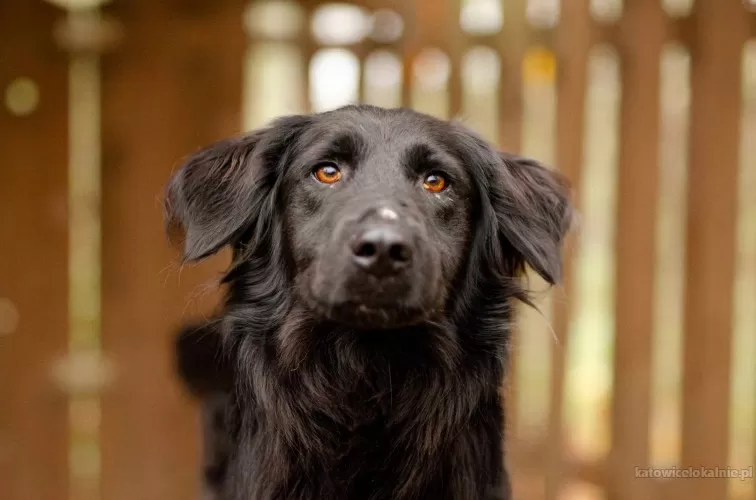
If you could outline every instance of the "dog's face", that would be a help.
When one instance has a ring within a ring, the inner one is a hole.
[[[418,322],[442,309],[449,288],[464,260],[471,231],[470,218],[475,192],[466,168],[449,152],[443,140],[447,136],[436,121],[407,113],[389,114],[381,118],[350,113],[332,113],[320,117],[303,133],[282,184],[282,198],[288,247],[294,262],[297,290],[317,313],[339,322],[368,327],[393,327]]]
[[[499,154],[462,126],[406,110],[385,110],[369,107],[350,107],[323,114],[282,118],[266,129],[214,145],[192,157],[170,183],[167,206],[171,220],[179,222],[185,230],[185,256],[193,261],[232,243],[241,259],[259,252],[279,254],[287,269],[287,285],[315,316],[361,328],[392,328],[430,320],[444,312],[468,265],[489,267],[481,270],[507,279],[516,277],[527,263],[552,284],[559,275],[559,244],[567,227],[569,213],[564,184],[548,170],[534,162]]]

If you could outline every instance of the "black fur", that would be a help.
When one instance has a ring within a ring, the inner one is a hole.
[[[224,280],[230,288],[217,328],[223,338],[225,354],[234,361],[229,423],[233,444],[221,497],[228,500],[312,500],[509,499],[509,479],[503,464],[503,405],[498,390],[504,375],[514,299],[529,301],[521,279],[527,264],[553,285],[560,277],[560,244],[572,218],[564,179],[534,161],[499,153],[465,127],[411,111],[352,106],[328,113],[281,118],[262,130],[218,143],[192,156],[170,182],[166,203],[169,227],[183,229],[185,259],[198,260],[229,244],[235,259]],[[409,264],[389,275],[366,274],[354,262],[354,239],[375,226],[393,231],[412,252]],[[325,162],[340,169],[344,177],[332,186],[319,183],[311,173]],[[437,195],[422,188],[424,177],[438,172],[451,186]],[[395,215],[386,219],[375,218],[385,206]]]
[[[189,391],[194,395],[201,398],[218,393],[229,393],[233,388],[233,363],[224,352],[222,339],[219,329],[218,320],[184,325],[178,333],[176,341],[176,371]]]
[[[176,341],[176,370],[185,387],[200,401],[203,439],[202,474],[203,500],[220,500],[226,479],[229,459],[233,450],[233,445],[228,411],[233,387],[233,364],[222,348],[222,338],[216,321],[184,325],[179,331]]]

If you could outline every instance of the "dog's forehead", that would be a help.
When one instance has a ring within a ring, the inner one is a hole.
[[[420,147],[426,151],[445,152],[452,143],[453,137],[447,122],[406,109],[396,109],[392,110],[365,108],[346,108],[319,115],[309,130],[309,142],[316,149],[335,148],[344,150],[361,160],[394,160],[390,163],[398,167],[398,160],[406,159],[407,155]]]

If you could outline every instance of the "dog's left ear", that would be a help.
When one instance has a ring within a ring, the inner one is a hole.
[[[501,165],[501,179],[497,186],[501,189],[496,209],[499,231],[508,246],[518,254],[523,263],[527,264],[549,283],[553,285],[559,282],[561,277],[561,248],[563,240],[572,223],[572,207],[570,201],[570,189],[567,180],[560,174],[547,168],[534,160],[506,153],[500,153]]]

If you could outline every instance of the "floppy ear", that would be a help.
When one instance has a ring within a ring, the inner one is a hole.
[[[522,258],[522,263],[526,263],[551,285],[558,283],[561,277],[561,245],[565,235],[570,227],[572,219],[572,209],[569,199],[569,184],[563,176],[543,166],[534,160],[505,153],[499,153],[502,164],[499,187],[502,191],[496,211],[500,234],[511,247]]]
[[[214,253],[227,244],[231,244],[248,228],[254,224],[264,209],[278,173],[277,168],[284,160],[287,149],[308,119],[304,116],[291,116],[278,119],[268,127],[248,134],[218,142],[192,155],[172,177],[168,186],[165,199],[166,222],[169,234],[175,234],[177,228],[183,230],[184,260],[195,261]]]

